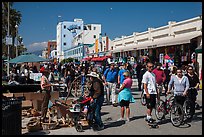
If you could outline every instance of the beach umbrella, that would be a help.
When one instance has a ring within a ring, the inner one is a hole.
[[[17,57],[10,60],[9,59],[9,63],[21,63],[36,62],[48,62],[49,60],[43,58],[31,53],[25,53]]]

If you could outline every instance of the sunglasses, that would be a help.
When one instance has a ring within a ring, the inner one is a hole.
[[[153,68],[153,66],[148,66],[148,68]]]

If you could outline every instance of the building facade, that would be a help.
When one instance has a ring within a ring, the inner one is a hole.
[[[83,58],[84,57],[86,53],[85,51],[86,45],[93,44],[95,41],[95,39],[98,39],[101,33],[101,25],[99,24],[90,24],[84,25],[83,20],[81,19],[74,19],[74,22],[66,22],[68,21],[59,22],[57,26],[57,57],[59,61],[63,60],[63,59],[71,57],[79,60]]]
[[[137,60],[138,60],[143,56],[148,56],[152,62],[161,62],[163,65],[165,62],[164,56],[167,55],[171,57],[177,66],[181,66],[182,64],[191,62],[192,58],[191,57],[195,50],[198,46],[201,40],[202,34],[202,16],[198,16],[198,17],[193,18],[179,22],[172,21],[168,22],[168,25],[157,28],[148,28],[148,30],[140,33],[136,32],[129,36],[122,36],[121,38],[117,38],[113,40],[113,55],[115,58],[119,58],[119,60],[123,60],[120,58],[125,58],[134,57],[136,61]]]

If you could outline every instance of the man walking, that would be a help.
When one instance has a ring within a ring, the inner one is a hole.
[[[117,71],[114,67],[115,64],[113,63],[111,63],[110,68],[107,68],[104,73],[103,75],[103,79],[106,87],[106,98],[107,104],[110,104],[110,93],[111,95],[112,103],[114,107],[117,107],[116,96],[116,92],[117,76]]]
[[[147,65],[147,70],[143,76],[142,82],[144,87],[144,93],[147,105],[146,104],[147,108],[147,114],[146,121],[148,121],[148,123],[152,123],[153,121],[151,113],[152,113],[153,108],[155,108],[156,101],[156,95],[158,95],[157,87],[156,86],[156,80],[155,75],[156,74],[152,73],[153,64],[150,62],[148,62]],[[157,96],[157,98],[158,97],[160,96]]]

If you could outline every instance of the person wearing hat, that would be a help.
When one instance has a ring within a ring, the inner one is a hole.
[[[43,100],[41,108],[41,113],[42,121],[45,122],[46,122],[46,118],[48,107],[49,101],[51,97],[50,92],[51,92],[51,88],[52,84],[51,85],[47,77],[49,76],[49,70],[47,69],[43,69],[45,70],[41,70],[42,75],[41,80],[41,87],[43,95]]]
[[[96,130],[100,130],[104,129],[104,127],[101,117],[101,109],[104,99],[104,88],[102,80],[100,79],[98,74],[96,72],[92,72],[86,76],[90,76],[90,82],[91,80],[90,84],[91,82],[90,92],[91,102],[94,103],[95,109],[94,114],[95,122],[98,126]]]
[[[118,85],[121,87],[123,83],[123,82],[125,79],[124,75],[122,74],[127,71],[128,71],[126,65],[126,63],[123,63],[120,70],[119,69],[118,76]]]

